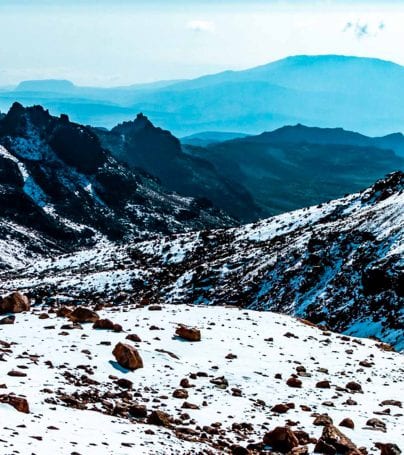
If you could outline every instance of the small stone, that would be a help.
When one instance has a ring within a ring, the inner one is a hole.
[[[349,418],[344,418],[339,424],[339,426],[348,427],[346,428],[354,429],[354,422]]]
[[[290,377],[286,382],[286,384],[290,387],[297,388],[301,388],[302,386],[302,381],[299,379],[294,377]]]

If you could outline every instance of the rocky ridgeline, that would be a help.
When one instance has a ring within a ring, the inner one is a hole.
[[[232,225],[234,221],[204,200],[181,197],[164,189],[156,178],[138,169],[131,169],[120,163],[102,146],[98,137],[90,128],[69,121],[68,116],[55,117],[40,106],[25,108],[16,102],[7,114],[0,118],[0,219],[0,267],[5,268],[16,265],[22,265],[40,253],[45,256],[58,252],[71,251],[81,246],[90,246],[105,240],[117,241],[142,238],[147,234],[178,232],[206,228]]]
[[[40,454],[45,446],[59,453],[111,453],[126,453],[130,450],[153,454],[213,454],[226,453],[238,455],[266,453],[304,454],[308,453],[366,455],[378,450],[381,455],[399,455],[404,442],[402,402],[402,358],[383,344],[332,333],[307,322],[276,314],[221,308],[147,304],[143,301],[133,305],[119,306],[99,303],[88,307],[74,306],[30,307],[29,298],[17,292],[0,300],[0,312],[16,317],[11,324],[0,321],[0,374],[4,381],[0,395],[0,415],[4,431],[13,431],[14,438],[3,440],[5,450],[32,451]],[[102,418],[107,429],[93,432],[91,424]]]
[[[23,270],[1,274],[3,292],[17,288],[26,289],[37,302],[52,304],[62,299],[84,302],[98,301],[117,304],[131,304],[142,298],[152,303],[187,303],[229,305],[258,310],[270,310],[298,316],[334,330],[365,337],[373,336],[393,345],[399,350],[404,348],[404,329],[400,312],[404,303],[402,255],[404,240],[404,174],[397,172],[377,182],[367,190],[326,204],[288,213],[253,224],[234,229],[205,231],[161,237],[155,240],[133,243],[128,246],[105,246],[33,264]]]

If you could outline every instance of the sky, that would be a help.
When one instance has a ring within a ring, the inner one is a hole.
[[[303,54],[338,54],[376,57],[404,64],[404,1],[345,0],[232,0],[17,0],[0,0],[0,86],[14,85],[23,80],[53,78],[70,80],[79,85],[96,86],[115,86],[160,80],[190,78],[229,69],[242,69],[259,65],[292,55]]]

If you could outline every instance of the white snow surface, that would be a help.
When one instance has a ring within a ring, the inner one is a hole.
[[[343,418],[349,417],[355,422],[355,429],[339,428],[359,446],[374,450],[374,442],[392,442],[404,448],[404,425],[402,409],[395,406],[380,406],[383,400],[402,400],[404,393],[403,381],[404,359],[400,354],[380,350],[375,341],[344,337],[306,325],[291,317],[269,312],[256,312],[224,307],[165,305],[161,311],[149,311],[147,307],[116,307],[100,311],[100,315],[121,324],[126,332],[119,333],[93,329],[91,324],[83,324],[83,330],[60,330],[67,321],[50,313],[50,319],[39,319],[40,308],[16,316],[15,325],[0,325],[0,340],[11,343],[9,350],[0,346],[4,362],[0,362],[0,382],[6,385],[0,392],[26,396],[30,406],[30,414],[24,414],[5,404],[0,404],[0,425],[1,453],[70,454],[177,454],[228,453],[200,442],[192,442],[178,439],[171,430],[100,413],[93,410],[78,410],[45,402],[56,390],[69,394],[77,390],[116,390],[110,375],[133,381],[133,392],[139,392],[141,396],[132,400],[146,405],[149,411],[160,409],[175,417],[186,411],[192,420],[187,420],[181,425],[193,428],[220,422],[225,439],[245,446],[248,440],[260,441],[265,432],[289,420],[297,423],[292,429],[303,429],[318,439],[323,427],[313,425],[313,413],[327,413],[337,426]],[[144,368],[131,372],[117,367],[111,351],[117,342],[132,343],[125,339],[127,333],[136,333],[143,341],[135,344],[144,362]],[[189,381],[195,386],[188,389],[189,397],[186,401],[200,406],[197,410],[180,408],[185,400],[171,397],[182,378],[200,372],[208,374]],[[90,366],[94,373],[90,376],[101,384],[94,386],[74,386],[68,383],[62,374],[68,372],[81,376],[84,372],[78,365]],[[199,327],[202,334],[201,342],[186,342],[173,336],[177,322]],[[296,370],[296,366],[304,366],[308,374],[299,378],[304,382],[301,389],[287,387],[286,381]],[[253,432],[243,436],[231,431],[231,425],[235,423],[247,422],[253,424]],[[285,414],[276,414],[270,410],[277,403],[294,403],[296,407]],[[386,432],[371,430],[366,424],[367,420],[376,417],[386,424]],[[220,389],[209,380],[223,375],[229,383],[228,389]],[[352,380],[361,384],[364,393],[353,393],[344,388]],[[331,389],[315,388],[316,382],[326,379],[331,382]],[[12,369],[26,372],[27,377],[11,377],[6,374]],[[371,367],[360,366],[359,362],[366,359],[372,363]],[[374,415],[387,407],[391,408],[389,414]],[[241,397],[231,395],[234,388],[241,389]],[[348,398],[357,401],[357,405],[344,404]],[[299,405],[309,406],[311,411],[303,411]],[[229,353],[236,355],[235,359],[225,359]],[[51,361],[55,368],[49,368],[45,361]],[[159,330],[149,330],[152,325],[158,326]],[[274,379],[279,372],[283,379]],[[144,433],[151,428],[155,434]],[[108,340],[112,345],[99,344]],[[309,454],[315,445],[309,444]],[[168,352],[178,357],[173,359]]]

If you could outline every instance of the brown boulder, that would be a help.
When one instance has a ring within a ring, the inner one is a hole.
[[[139,418],[145,418],[147,415],[147,409],[145,405],[137,404],[133,404],[129,409],[129,414],[134,417]]]
[[[376,441],[375,446],[381,450],[380,455],[400,455],[401,451],[399,447],[395,444],[391,443],[383,443],[377,442]]]
[[[263,440],[264,444],[269,445],[272,449],[277,450],[281,452],[286,453],[290,451],[294,448],[299,446],[299,442],[293,431],[288,427],[276,427],[275,429],[265,434]]]
[[[121,378],[117,380],[116,383],[119,387],[126,389],[132,389],[133,386],[133,382],[129,380],[124,378]]]
[[[380,419],[374,418],[370,418],[366,423],[366,425],[376,430],[386,431],[386,424],[382,421]]]
[[[176,331],[176,335],[188,341],[194,341],[192,342],[200,341],[201,339],[201,333],[199,329],[191,327],[186,326],[181,324],[177,327]]]
[[[140,342],[142,341],[140,337],[136,334],[129,334],[126,336],[126,340],[127,339],[133,342]]]
[[[322,434],[315,447],[314,450],[315,453],[324,453],[328,454],[337,453],[355,455],[361,455],[361,453],[358,449],[356,445],[337,428],[334,425],[331,424],[324,426]]]
[[[333,424],[333,421],[331,417],[326,414],[317,415],[313,422],[313,425],[320,426],[325,426],[331,424]]]
[[[352,382],[348,382],[345,387],[350,390],[356,392],[362,391],[362,388],[360,384],[354,381],[350,381]]]
[[[323,380],[318,382],[317,381],[316,388],[329,389],[330,387],[330,382],[327,380]]]
[[[63,307],[58,308],[56,312],[56,316],[59,317],[69,317],[73,310],[65,306],[61,306]]]
[[[299,379],[292,376],[292,377],[289,378],[286,383],[289,387],[297,388],[301,388],[302,386],[302,381]]]
[[[114,328],[114,324],[111,320],[107,319],[99,319],[94,322],[93,327],[94,329],[113,330]]]
[[[10,315],[5,317],[0,320],[0,325],[9,325],[14,324],[15,320],[15,316],[14,315]]]
[[[183,389],[176,389],[175,391],[174,389],[173,396],[174,398],[183,399],[187,399],[189,395],[187,390]]]
[[[113,355],[114,355],[118,363],[123,367],[130,370],[134,370],[139,368],[143,368],[143,362],[141,357],[137,350],[132,346],[119,342],[115,347],[113,351]]]
[[[148,416],[147,421],[148,424],[159,426],[170,427],[171,425],[171,420],[170,416],[166,413],[162,411],[158,410],[157,410],[155,411],[154,411]]]
[[[290,409],[288,405],[281,403],[282,404],[277,404],[271,408],[271,411],[275,413],[286,413]]]
[[[82,307],[77,307],[71,312],[69,316],[68,316],[70,320],[74,322],[85,323],[96,322],[99,318],[98,314],[94,311],[88,308]]]
[[[28,402],[25,398],[14,396],[16,395],[9,394],[7,395],[0,395],[0,403],[4,403],[8,404],[12,406],[18,411],[24,413],[29,413],[29,406]]]
[[[339,424],[339,426],[348,427],[346,428],[354,429],[354,422],[349,418],[344,418]]]
[[[9,295],[3,298],[0,297],[0,314],[11,313],[19,313],[25,311],[30,311],[30,301],[28,297],[19,292],[14,292]]]

